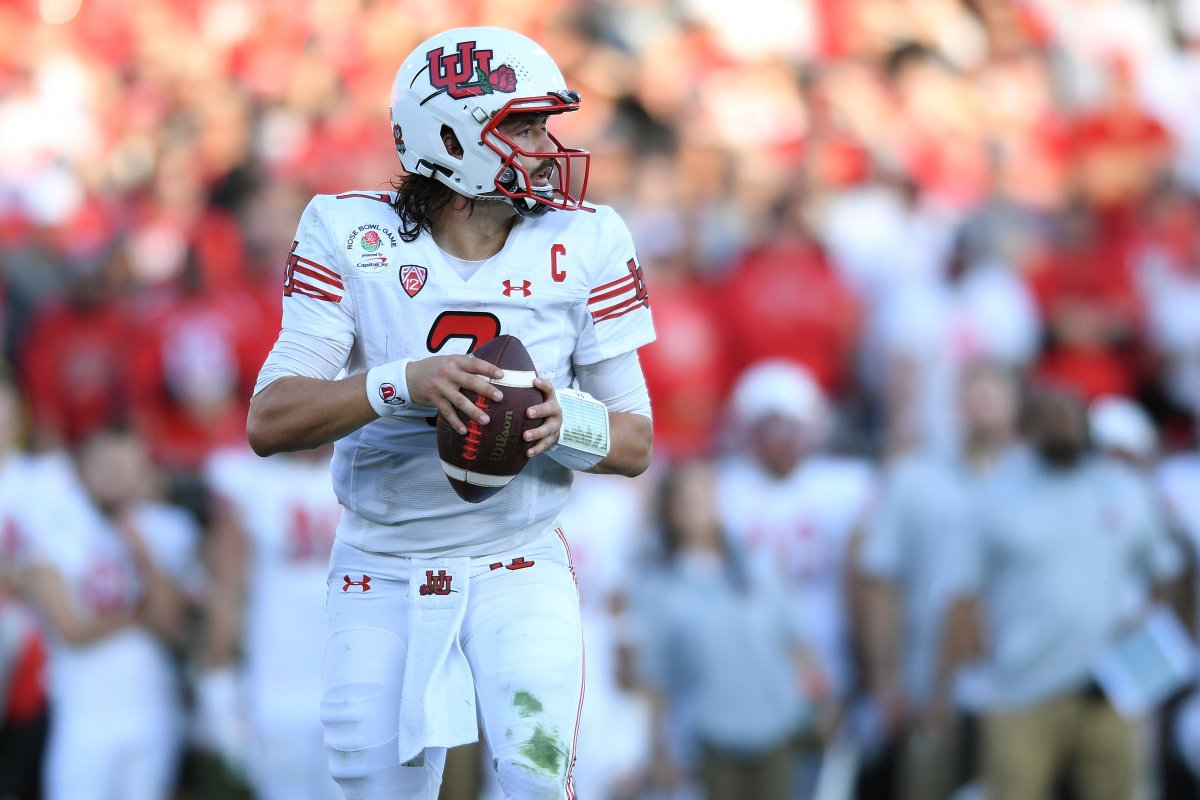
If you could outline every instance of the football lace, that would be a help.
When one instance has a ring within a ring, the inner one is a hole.
[[[482,442],[482,427],[476,420],[472,419],[467,423],[467,432],[462,453],[464,460],[473,461],[477,459]],[[479,395],[474,402],[475,406],[481,410],[486,411],[490,404],[486,397]]]

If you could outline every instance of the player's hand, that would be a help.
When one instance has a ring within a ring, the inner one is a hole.
[[[553,384],[545,378],[538,377],[533,380],[533,386],[543,394],[543,402],[528,408],[526,414],[530,419],[542,421],[539,426],[525,432],[524,440],[532,445],[526,450],[526,455],[531,458],[544,452],[557,443],[562,424],[562,411],[554,392]]]
[[[503,371],[489,362],[466,355],[434,356],[409,362],[406,373],[409,396],[414,403],[437,408],[441,416],[462,436],[468,432],[460,414],[481,424],[488,424],[488,415],[476,406],[462,393],[464,389],[496,401],[503,399],[503,393],[488,379],[503,377]]]

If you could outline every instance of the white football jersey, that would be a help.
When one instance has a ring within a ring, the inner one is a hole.
[[[74,476],[73,466],[69,458],[62,454],[32,455],[17,452],[9,454],[0,465],[0,569],[19,569],[29,561],[37,538],[52,535],[62,525],[57,518],[63,510],[82,500],[83,494]]]
[[[241,449],[219,451],[206,464],[206,478],[215,495],[233,509],[249,542],[250,556],[246,569],[246,603],[242,632],[242,649],[250,704],[260,716],[317,719],[321,682],[321,664],[325,645],[324,610],[329,557],[341,509],[333,493],[327,461],[285,455],[264,459]]]
[[[464,280],[428,234],[408,244],[397,235],[398,218],[388,193],[355,192],[336,196],[316,196],[303,214],[285,276],[282,327],[350,349],[343,367],[350,376],[398,359],[465,353],[502,333],[522,340],[540,374],[559,388],[572,385],[576,365],[588,365],[635,350],[654,339],[644,279],[627,228],[613,210],[558,212],[516,222],[502,250]],[[547,529],[566,500],[572,473],[544,455],[534,459],[502,492],[477,505],[464,502],[451,489],[437,456],[433,409],[414,409],[403,416],[380,418],[337,442],[332,465],[335,492],[347,510],[337,535],[353,546],[373,552],[400,552],[411,555],[481,555],[516,547]]]
[[[175,714],[176,678],[172,657],[164,644],[147,628],[132,625],[90,643],[74,646],[55,636],[50,637],[50,693],[57,705],[56,713],[71,714],[73,719],[95,719],[98,726],[113,725],[116,718],[131,726],[144,717]],[[58,515],[62,528],[37,536],[30,561],[53,568],[61,577],[74,612],[85,618],[135,610],[145,591],[128,549],[112,525],[86,498],[80,497]],[[143,504],[134,513],[134,522],[157,566],[187,588],[196,578],[198,527],[189,513],[169,505]]]
[[[869,463],[856,459],[815,456],[806,460],[784,479],[775,479],[749,460],[735,459],[723,464],[719,472],[718,497],[721,518],[735,549],[748,555],[755,569],[781,569],[794,614],[809,649],[825,670],[835,689],[841,692],[850,686],[849,623],[844,596],[848,549],[857,525],[862,521],[873,490],[874,475]]]

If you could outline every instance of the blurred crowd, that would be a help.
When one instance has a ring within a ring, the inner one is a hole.
[[[301,211],[314,193],[386,189],[398,172],[385,106],[398,60],[431,32],[462,24],[503,24],[542,41],[583,97],[582,111],[553,120],[557,137],[594,153],[587,199],[616,207],[631,226],[646,273],[659,340],[641,351],[655,413],[655,468],[634,483],[582,476],[567,515],[588,629],[588,689],[576,776],[585,798],[940,798],[980,790],[997,799],[1193,797],[1200,764],[1200,708],[1176,682],[1137,709],[1115,702],[1094,665],[1122,637],[1163,619],[1195,635],[1200,518],[1200,0],[744,0],[735,7],[713,0],[21,0],[0,4],[0,348],[9,376],[0,397],[0,710],[0,798],[29,798],[36,780],[55,798],[126,797],[326,797],[316,711],[324,564],[336,518],[322,457],[255,459],[244,451],[249,390],[278,329],[283,261]],[[482,756],[457,755],[444,795],[488,794]]]

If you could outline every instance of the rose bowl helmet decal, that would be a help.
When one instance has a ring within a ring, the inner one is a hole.
[[[538,215],[551,209],[570,210],[582,209],[591,155],[585,150],[565,148],[552,136],[555,152],[525,152],[496,129],[509,116],[524,112],[556,114],[579,109],[579,94],[568,89],[558,67],[542,47],[521,34],[492,26],[448,30],[423,42],[403,62],[393,83],[391,98],[391,123],[398,154],[405,171],[437,179],[460,194],[472,197],[507,197],[523,215]],[[557,165],[549,187],[536,187],[517,156],[552,161]],[[453,130],[464,151],[462,159],[449,155],[442,138],[443,125]]]

